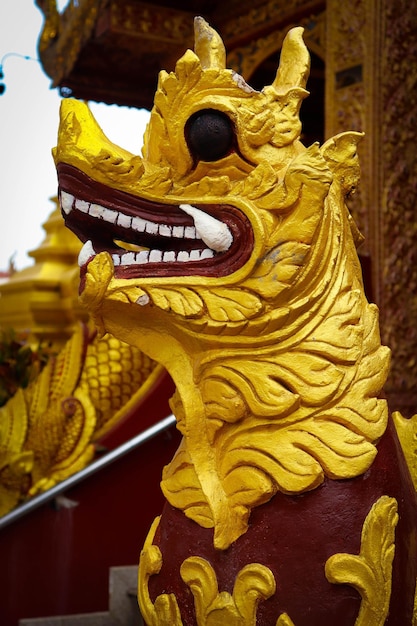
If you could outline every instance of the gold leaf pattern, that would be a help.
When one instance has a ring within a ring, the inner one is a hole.
[[[392,416],[398,436],[400,441],[415,489],[417,492],[417,413],[410,418],[404,418],[400,412],[394,412]]]
[[[215,572],[209,562],[202,558],[194,556],[185,560],[181,567],[181,575],[184,581],[190,588],[193,593],[198,626],[209,626],[222,623],[232,626],[255,626],[257,607],[260,601],[269,598],[275,591],[276,586],[274,577],[269,568],[258,563],[249,564],[240,570],[236,577],[232,595],[227,592],[219,592]]]
[[[166,498],[185,513],[189,517],[205,528],[212,528],[214,523],[212,514],[206,498],[202,491],[200,483],[186,447],[184,439],[180,446],[170,464],[164,468],[162,477],[161,488]]]
[[[262,303],[258,295],[252,293],[247,290],[229,288],[215,288],[207,292],[203,292],[202,296],[211,319],[222,322],[237,322],[255,317],[262,309]]]
[[[334,361],[345,364],[355,363],[360,356],[363,331],[363,326],[361,322],[362,304],[362,295],[359,290],[349,290],[339,294],[334,306],[320,325],[318,325],[311,337],[300,345],[308,352],[313,352]]]
[[[257,365],[254,369],[250,358],[223,359],[223,364],[208,367],[205,372],[205,378],[214,378],[229,381],[232,387],[239,390],[254,415],[274,417],[295,408],[301,402],[308,406],[322,405],[332,399],[337,392],[343,378],[343,370],[330,361],[314,354],[293,350],[291,360],[287,359],[285,354],[271,355],[267,358],[260,356],[256,359]]]
[[[261,259],[247,284],[263,297],[269,299],[275,298],[295,280],[298,273],[303,266],[307,255],[310,249],[309,245],[298,242],[290,241],[282,243],[271,250]]]
[[[359,555],[343,554],[335,554],[328,559],[325,570],[327,579],[332,583],[349,584],[356,588],[362,597],[361,608],[354,626],[384,626],[388,613],[391,594],[392,572],[392,566],[395,549],[395,529],[398,522],[397,501],[387,496],[382,496],[373,506],[365,520],[362,532],[361,550]]]
[[[149,532],[142,550],[140,560],[138,576],[138,600],[142,615],[146,621],[147,626],[182,626],[182,622],[176,598],[173,594],[160,594],[153,605],[150,598],[148,588],[148,583],[150,576],[159,573],[162,566],[162,556],[158,547],[152,544],[161,517],[156,517]]]
[[[224,591],[219,592],[216,573],[208,561],[198,556],[191,556],[182,563],[180,570],[182,579],[190,588],[194,598],[197,626],[213,626],[217,624],[226,624],[230,626],[255,626],[257,609],[260,601],[265,600],[274,594],[276,587],[274,576],[268,567],[258,563],[248,564],[239,571],[236,577],[232,594]],[[159,573],[162,566],[162,556],[158,547],[152,544],[160,520],[159,516],[154,521],[146,539],[140,558],[138,581],[138,599],[141,612],[148,626],[183,626],[176,598],[173,594],[164,593],[159,595],[153,603],[150,597],[148,587],[150,576]],[[282,626],[290,626],[291,622],[283,621]]]
[[[154,304],[165,311],[170,311],[184,317],[197,317],[201,315],[203,311],[203,301],[200,295],[195,290],[180,287],[170,288],[166,287],[158,288],[151,287],[146,289]]]

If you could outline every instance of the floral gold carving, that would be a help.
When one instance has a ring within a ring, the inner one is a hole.
[[[215,571],[207,560],[197,556],[191,556],[182,563],[180,571],[182,579],[192,592],[195,604],[196,622],[198,626],[213,626],[217,624],[227,624],[231,626],[255,626],[257,609],[259,602],[268,598],[274,594],[276,588],[274,576],[268,567],[257,563],[248,564],[239,571],[236,577],[232,594],[224,591],[219,592]],[[139,567],[138,596],[142,614],[148,626],[182,626],[182,621],[175,595],[166,593],[159,595],[153,604],[150,598],[148,588],[149,577],[161,571],[162,557],[159,547],[152,544],[160,518],[156,518],[147,537],[142,553]],[[277,626],[292,626],[292,622],[285,613],[278,618]]]
[[[392,565],[395,549],[395,529],[398,522],[397,503],[395,499],[383,495],[373,506],[366,519],[362,530],[361,549],[359,555],[344,554],[336,554],[329,558],[326,564],[326,576],[331,583],[348,583],[358,590],[362,598],[361,607],[354,626],[383,626],[387,618],[391,593]]]
[[[350,584],[360,593],[362,600],[355,626],[383,626],[387,617],[391,593],[392,567],[395,550],[395,530],[398,522],[397,503],[394,497],[383,496],[373,505],[363,524],[360,555],[337,553],[328,559],[325,566],[326,577],[332,584]],[[241,569],[235,580],[233,594],[219,592],[215,572],[207,559],[192,555],[184,561],[180,570],[182,579],[190,588],[194,597],[197,626],[225,623],[238,626],[254,626],[256,622],[256,610],[258,602],[266,599],[275,593],[276,586],[274,577],[269,568],[254,562]],[[173,594],[160,594],[153,603],[150,598],[148,589],[149,577],[160,572],[163,558],[158,547],[153,542],[160,518],[156,518],[149,533],[141,555],[138,586],[139,605],[148,626],[183,626],[176,598]],[[285,612],[277,618],[276,626],[294,626],[290,617]]]
[[[257,563],[247,565],[237,574],[232,595],[226,592],[219,592],[217,584],[216,574],[208,561],[200,557],[190,557],[181,565],[181,577],[193,592],[198,626],[207,626],[218,623],[226,623],[232,626],[256,626],[256,611],[259,601],[266,599],[275,593],[275,580],[269,568]]]

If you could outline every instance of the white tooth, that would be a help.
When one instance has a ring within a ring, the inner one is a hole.
[[[194,227],[187,226],[186,228],[185,226],[184,236],[185,238],[194,239],[196,238],[196,228]]]
[[[159,227],[159,234],[162,236],[166,236],[170,237],[172,235],[172,231],[171,227],[167,225],[161,224]]]
[[[190,261],[195,261],[200,259],[201,250],[191,250],[190,253]]]
[[[166,251],[168,252],[164,252],[163,259],[164,262],[173,262],[176,260],[176,256],[174,251]]]
[[[94,217],[100,217],[102,216],[103,208],[102,206],[95,204],[91,204],[89,210],[89,215],[93,216]]]
[[[149,251],[145,250],[143,250],[136,254],[136,263],[139,264],[143,264],[148,262],[149,256]]]
[[[201,254],[201,259],[206,259],[215,257],[214,256],[214,251],[208,248],[204,250],[203,250]]]
[[[115,223],[118,216],[117,211],[109,209],[97,204],[90,204],[86,202],[81,200],[77,200],[75,204],[76,208],[83,212],[88,213],[90,216],[100,218],[110,223]]]
[[[151,250],[149,256],[149,262],[161,262],[162,260],[162,252],[159,250]]]
[[[208,247],[218,252],[223,252],[229,249],[233,241],[233,236],[227,225],[193,206],[188,204],[182,204],[179,208],[189,215],[193,217],[195,226],[197,233]]]
[[[148,304],[150,300],[149,295],[145,293],[138,297],[138,298],[136,301],[137,304],[141,306],[144,306]]]
[[[173,229],[172,236],[178,238],[183,238],[184,236],[184,227],[182,226],[174,226]]]
[[[181,251],[178,253],[177,260],[177,261],[182,262],[190,261],[189,260],[189,253],[186,251]]]
[[[104,220],[108,222],[113,224],[117,222],[116,221],[118,214],[116,211],[106,208],[103,207],[102,215],[101,215]]]
[[[88,240],[83,246],[80,251],[78,258],[78,263],[79,267],[81,267],[85,265],[89,260],[92,257],[96,254],[93,247],[91,240]]]
[[[158,232],[158,226],[157,224],[152,222],[146,221],[146,227],[145,229],[147,233],[152,234],[157,234]]]
[[[80,211],[84,213],[88,213],[88,208],[89,210],[90,203],[79,199],[78,198],[75,202],[75,207]]]
[[[120,265],[120,256],[116,254],[113,254],[112,257],[113,261],[113,265],[115,266]]]
[[[65,213],[67,216],[71,211],[73,207],[74,197],[74,196],[64,191],[61,191],[61,205],[62,209]]]
[[[145,231],[146,221],[138,217],[133,217],[132,219],[131,228],[139,232],[143,232]]]
[[[132,223],[132,218],[129,216],[119,213],[117,217],[117,224],[125,228],[130,228]]]
[[[135,253],[133,252],[127,252],[121,256],[121,264],[124,265],[130,265],[135,263]]]

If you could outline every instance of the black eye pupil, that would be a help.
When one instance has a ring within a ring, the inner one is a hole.
[[[232,123],[228,116],[220,111],[209,109],[205,109],[191,116],[186,125],[186,139],[191,152],[194,157],[200,160],[207,161],[215,161],[227,155],[230,151],[233,145],[234,137],[234,131]]]

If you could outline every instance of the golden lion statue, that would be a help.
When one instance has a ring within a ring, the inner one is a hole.
[[[187,50],[172,73],[161,72],[141,158],[113,145],[103,134],[84,103],[69,100],[62,103],[58,145],[54,152],[59,180],[61,207],[68,226],[85,242],[80,254],[81,296],[99,329],[132,344],[167,368],[177,387],[171,404],[184,440],[171,463],[164,469],[161,483],[167,502],[161,517],[155,520],[142,553],[139,570],[139,604],[147,626],[255,626],[383,626],[405,626],[417,623],[414,599],[417,570],[417,504],[413,485],[381,392],[389,368],[389,350],[380,343],[377,308],[366,300],[355,246],[361,239],[344,201],[360,178],[356,148],[362,134],[350,131],[306,148],[301,142],[300,106],[305,97],[310,58],[299,27],[287,33],[275,81],[258,93],[226,66],[226,55],[220,36],[201,18],[195,18],[195,51]]]

